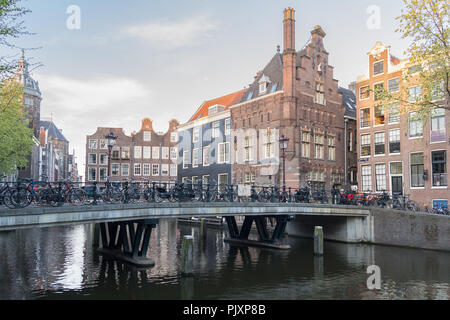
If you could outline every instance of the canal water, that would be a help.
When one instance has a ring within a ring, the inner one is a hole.
[[[148,256],[155,260],[156,265],[149,269],[140,269],[98,254],[92,249],[92,225],[85,225],[0,232],[0,299],[226,299],[286,300],[299,299],[450,299],[450,253],[415,249],[372,245],[325,242],[323,258],[314,257],[312,240],[289,237],[290,250],[286,251],[258,248],[237,247],[224,243],[226,231],[220,228],[208,228],[207,243],[200,241],[198,226],[178,224],[176,220],[162,220],[152,235]],[[183,236],[194,234],[195,276],[185,277],[180,275],[180,249]],[[371,265],[379,265],[381,273],[381,290],[371,290],[367,289],[367,268]]]

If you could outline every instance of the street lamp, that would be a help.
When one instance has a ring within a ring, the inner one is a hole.
[[[111,157],[112,149],[114,146],[118,137],[114,135],[112,131],[110,131],[110,133],[106,136],[104,137],[107,139],[108,147],[108,179],[111,175]]]
[[[283,190],[284,192],[286,187],[285,170],[285,151],[287,148],[289,139],[282,135],[279,141],[281,150],[282,150],[283,164]]]

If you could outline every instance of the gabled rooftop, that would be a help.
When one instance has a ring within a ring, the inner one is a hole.
[[[248,90],[243,88],[242,90],[214,99],[205,101],[198,109],[195,113],[190,119],[189,122],[205,117],[209,115],[209,108],[216,105],[224,106],[224,110],[227,110],[231,106],[239,102],[244,94]]]
[[[56,139],[64,141],[69,142],[62,133],[56,126],[52,121],[40,121],[39,124],[40,127],[46,129],[44,130],[48,130],[48,139]]]

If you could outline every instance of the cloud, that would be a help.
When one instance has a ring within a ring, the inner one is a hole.
[[[126,26],[121,30],[121,34],[130,37],[139,38],[150,42],[156,46],[160,46],[166,48],[178,48],[192,45],[199,41],[202,37],[207,36],[209,32],[216,30],[218,26],[217,22],[213,23],[206,16],[199,16],[186,19],[179,22],[173,22],[161,21],[140,25]]]
[[[98,75],[85,79],[77,79],[54,74],[50,75],[41,74],[35,77],[39,82],[40,87],[43,92],[43,100],[41,104],[41,117],[48,117],[52,115],[53,120],[56,125],[70,142],[70,152],[74,148],[76,152],[79,174],[84,176],[85,148],[86,136],[94,133],[97,127],[120,127],[126,129],[128,134],[133,130],[140,130],[140,120],[147,116],[153,100],[151,91],[146,88],[142,83],[133,79],[111,75]]]

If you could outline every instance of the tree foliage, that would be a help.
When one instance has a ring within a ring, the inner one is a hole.
[[[21,0],[0,0],[0,46],[20,49],[15,45],[11,41],[25,35],[30,35],[31,33],[27,31],[22,19],[27,13],[32,12],[28,9],[21,6]],[[3,80],[11,76],[17,66],[16,61],[13,57],[7,56],[0,56],[0,80]]]
[[[450,111],[450,44],[449,40],[450,2],[446,0],[403,0],[405,7],[398,18],[400,25],[396,32],[400,33],[403,38],[411,39],[411,44],[405,53],[410,59],[402,76],[406,83],[398,93],[390,93],[383,89],[375,93],[380,96],[381,103],[391,102],[399,102],[405,111],[416,111],[421,118],[426,120],[436,107],[442,107]],[[409,87],[421,85],[421,94],[414,98],[410,96]]]
[[[17,167],[25,167],[27,163],[27,156],[31,153],[33,144],[33,131],[27,125],[29,121],[26,114],[23,109],[22,101],[23,91],[23,86],[19,83],[15,81],[5,81],[0,87],[0,172],[9,174],[14,173]]]

